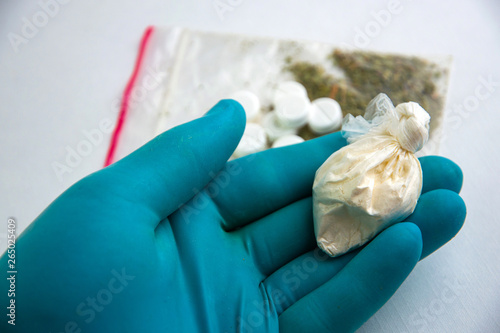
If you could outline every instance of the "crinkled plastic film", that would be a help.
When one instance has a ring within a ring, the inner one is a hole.
[[[413,102],[399,104],[395,109],[387,95],[380,94],[368,105],[364,116],[346,117],[342,129],[343,136],[347,138],[349,144],[331,155],[317,171],[313,187],[313,209],[315,232],[319,247],[331,256],[339,256],[365,244],[381,231],[396,222],[401,221],[413,212],[422,189],[422,172],[419,160],[415,155],[428,140],[430,115],[418,104]]]
[[[396,104],[410,100],[394,100],[394,96],[398,97],[397,89],[390,84],[396,82],[418,82],[416,89],[428,90],[429,96],[434,96],[439,102],[431,108],[425,108],[432,115],[430,140],[434,143],[427,145],[422,154],[437,153],[439,138],[434,136],[440,126],[444,111],[449,71],[451,61],[449,56],[418,57],[377,53],[343,50],[325,43],[287,40],[197,31],[178,27],[156,27],[135,89],[141,89],[143,93],[131,104],[117,153],[119,159],[165,130],[200,116],[221,99],[227,98],[236,91],[244,89],[254,92],[260,98],[263,114],[273,109],[273,93],[278,83],[287,80],[295,80],[304,84],[311,99],[325,96],[334,98],[341,104],[343,113],[360,114],[357,104],[366,106],[366,99],[376,97],[370,91],[377,88],[369,85],[370,76],[366,76],[368,84],[362,79],[358,85],[353,84],[357,80],[351,78],[335,59],[335,55],[366,55],[368,60],[361,67],[365,69],[364,75],[374,68],[375,60],[385,59],[390,64],[395,58],[404,63],[412,59],[418,62],[417,69],[425,68],[433,73],[430,82],[419,82],[419,72],[411,68],[403,73],[406,77],[395,79],[393,70],[383,71],[380,77],[387,89],[378,91],[386,93]],[[317,137],[305,126],[297,133],[305,139]],[[145,84],[157,80],[157,85]],[[362,87],[368,87],[365,93]],[[362,96],[359,101],[354,98]]]

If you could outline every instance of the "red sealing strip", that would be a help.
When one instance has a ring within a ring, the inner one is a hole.
[[[123,128],[129,107],[129,103],[133,88],[137,79],[140,68],[141,67],[146,48],[154,29],[154,26],[149,26],[144,33],[141,40],[139,51],[133,71],[122,96],[121,104],[117,122],[113,131],[109,148],[105,160],[104,167],[105,167],[113,163],[115,153]]]

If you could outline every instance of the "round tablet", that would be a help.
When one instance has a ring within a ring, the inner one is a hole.
[[[233,154],[234,157],[238,158],[264,150],[266,148],[267,140],[266,133],[263,127],[257,124],[253,123],[247,123],[242,138]]]
[[[299,82],[293,81],[284,81],[279,83],[276,89],[274,96],[274,101],[276,104],[276,101],[280,98],[284,96],[294,95],[303,97],[308,98],[307,92],[305,87],[301,84]]]
[[[320,98],[313,101],[311,110],[309,114],[309,126],[311,130],[317,134],[323,134],[327,133],[332,132],[339,129],[342,123],[343,116],[341,108],[338,102],[330,98],[324,97],[326,98]]]
[[[276,112],[272,111],[265,114],[262,119],[262,124],[269,139],[272,142],[281,137],[287,135],[296,134],[296,131],[297,130],[283,127],[278,121],[276,116]]]
[[[275,148],[282,147],[290,145],[298,144],[299,143],[304,142],[304,139],[299,136],[295,135],[286,135],[279,138],[273,143],[272,147]]]
[[[279,122],[283,127],[288,128],[292,128],[296,129],[302,126],[307,123],[308,119],[309,111],[311,107],[311,104],[308,99],[302,96],[292,95],[287,95],[279,98],[276,102],[275,106],[276,112],[276,116]]]
[[[247,121],[251,121],[255,120],[258,116],[260,112],[261,105],[258,96],[252,92],[247,90],[243,90],[233,93],[230,98],[235,100],[241,104],[245,110]]]

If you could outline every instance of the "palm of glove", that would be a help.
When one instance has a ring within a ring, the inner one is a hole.
[[[462,181],[460,169],[447,159],[435,157],[421,159],[424,176],[424,189],[417,208],[407,221],[388,228],[364,248],[334,259],[328,257],[316,248],[312,220],[311,186],[315,171],[331,153],[346,143],[336,134],[294,146],[271,150],[226,163],[244,129],[244,114],[238,104],[224,100],[204,117],[165,133],[121,161],[78,182],[51,204],[23,234],[17,244],[18,269],[16,297],[17,331],[86,332],[311,332],[351,331],[360,326],[388,300],[419,260],[443,245],[457,233],[465,219],[465,207],[458,194]],[[7,259],[4,254],[0,263],[5,268]]]

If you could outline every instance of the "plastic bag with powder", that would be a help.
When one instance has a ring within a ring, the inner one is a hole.
[[[363,245],[385,228],[405,218],[413,212],[421,192],[422,184],[422,173],[420,163],[415,154],[428,141],[430,116],[419,104],[414,102],[404,103],[394,107],[390,99],[384,94],[379,94],[367,106],[364,117],[347,115],[343,122],[342,132],[349,144],[331,155],[317,171],[313,187],[313,208],[315,232],[318,246],[332,257],[338,256]]]

